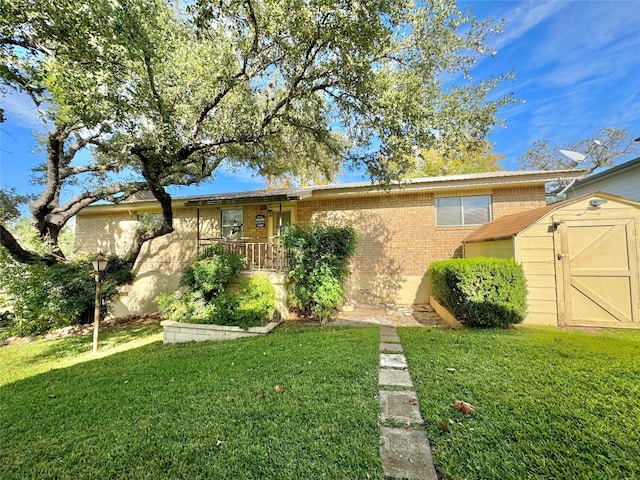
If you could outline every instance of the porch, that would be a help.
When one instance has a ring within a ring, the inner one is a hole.
[[[282,272],[286,270],[289,264],[289,256],[287,250],[279,244],[279,240],[277,237],[270,241],[260,241],[253,239],[239,239],[235,240],[217,238],[205,239],[201,239],[198,243],[198,250],[199,252],[208,245],[218,244],[222,246],[224,253],[233,253],[244,257],[246,262],[246,270],[255,271],[260,270]]]

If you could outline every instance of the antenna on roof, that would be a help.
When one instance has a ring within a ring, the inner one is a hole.
[[[571,160],[571,166],[574,167],[583,162],[586,158],[584,154],[577,152],[569,150],[559,150],[560,153]],[[593,141],[596,142],[598,141]]]

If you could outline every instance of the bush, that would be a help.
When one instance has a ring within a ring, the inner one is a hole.
[[[204,253],[200,255],[188,266],[183,271],[181,279],[181,285],[193,291],[200,291],[209,300],[218,295],[237,273],[245,267],[245,259],[239,255],[234,253],[224,253],[220,245],[214,245],[207,248]]]
[[[246,277],[237,274],[245,266],[243,257],[232,253],[225,253],[218,245],[209,248],[183,270],[180,289],[174,293],[157,296],[156,301],[164,318],[180,322],[199,323],[223,325],[234,325],[246,328],[265,324],[273,315],[275,310],[275,290],[269,279],[261,275]]]
[[[275,310],[275,290],[269,279],[262,275],[239,276],[217,297],[213,301],[213,313],[211,323],[219,325],[235,325],[245,328],[264,325],[267,320],[273,317]]]
[[[53,329],[81,323],[89,323],[93,321],[95,298],[95,284],[91,260],[86,258],[48,266],[40,263],[30,264],[22,264],[13,260],[4,249],[0,249],[0,266],[3,272],[0,282],[0,310],[11,312],[6,334],[20,336],[41,334]],[[127,263],[116,257],[110,257],[104,276],[102,292],[103,303],[102,314],[106,315],[111,302],[117,294],[117,286],[127,282],[132,278],[131,268]]]
[[[467,259],[455,259],[431,263],[429,270],[433,294],[464,324],[473,327],[504,327],[522,322],[526,314],[527,308],[526,294],[527,296],[526,281],[521,265],[510,259],[476,257]]]
[[[333,313],[344,297],[343,283],[348,274],[347,265],[350,258],[354,255],[357,242],[357,235],[354,229],[319,225],[310,225],[306,227],[292,225],[285,228],[281,240],[289,255],[288,296],[290,305],[306,315],[313,315],[323,323]]]

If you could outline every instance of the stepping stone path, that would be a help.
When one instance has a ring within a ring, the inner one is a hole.
[[[379,399],[382,411],[380,416],[381,430],[380,453],[386,479],[414,479],[437,480],[429,443],[422,426],[424,422],[419,411],[418,401],[408,369],[406,358],[402,353],[402,346],[395,327],[381,326],[380,331],[381,344],[380,342]]]

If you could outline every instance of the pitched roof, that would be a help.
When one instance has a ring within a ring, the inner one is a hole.
[[[607,178],[613,176],[625,173],[629,173],[628,170],[634,169],[640,167],[640,156],[624,163],[616,165],[605,170],[592,175],[589,175],[578,180],[576,182],[573,186],[575,188],[593,183]]]
[[[486,241],[507,239],[512,237],[540,219],[547,214],[564,206],[584,200],[584,199],[597,196],[622,202],[640,207],[640,203],[614,195],[603,192],[596,192],[572,198],[563,201],[550,204],[543,207],[515,214],[504,216],[498,219],[483,225],[463,239],[463,243],[470,243]]]

